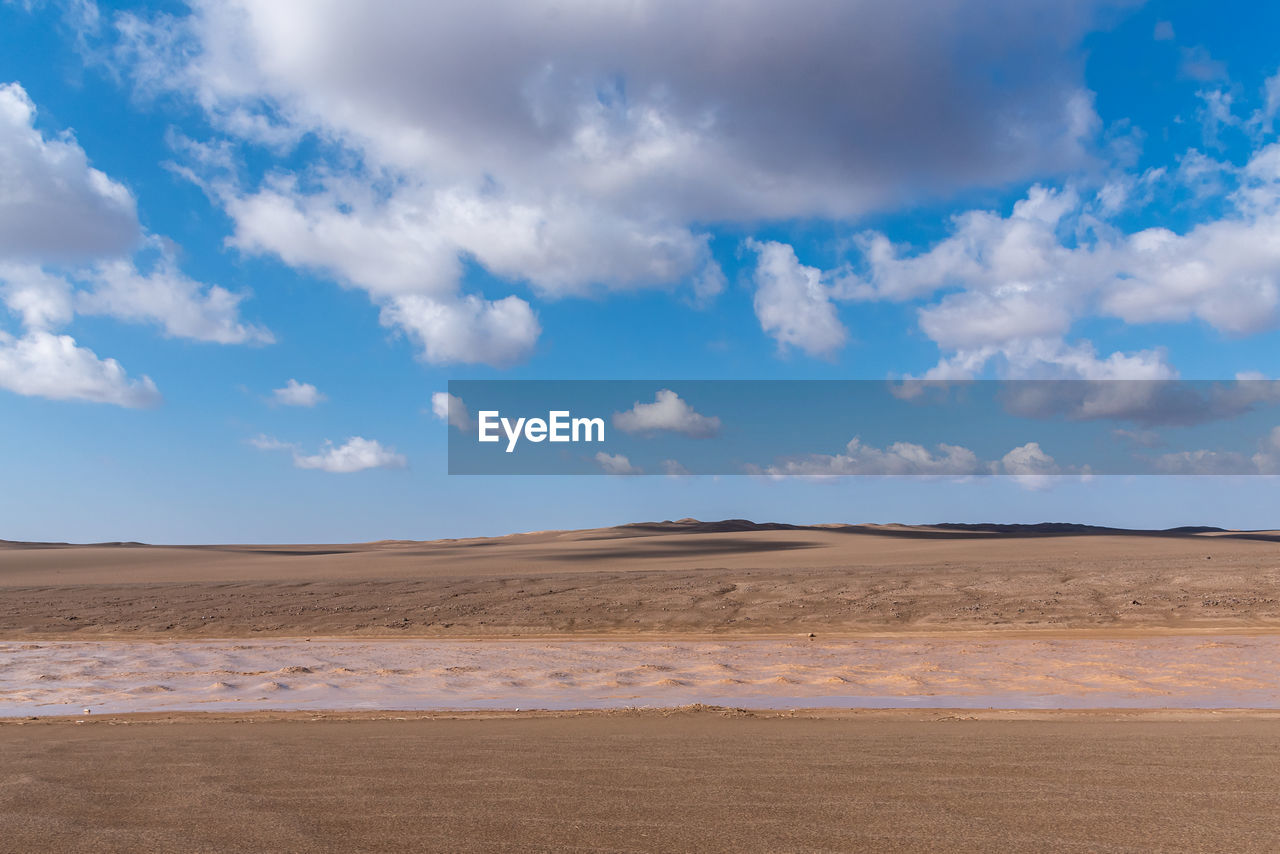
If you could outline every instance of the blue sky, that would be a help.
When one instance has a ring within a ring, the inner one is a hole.
[[[1129,3],[799,4],[782,17],[771,4],[574,4],[264,3],[101,5],[84,1],[0,3],[0,433],[5,440],[0,536],[19,540],[322,541],[467,535],[687,516],[809,521],[1080,521],[1107,524],[1276,526],[1272,478],[1108,477],[1032,490],[1006,477],[969,480],[446,476],[447,427],[432,413],[431,396],[456,379],[821,379],[947,378],[1214,379],[1278,375],[1280,306],[1280,10],[1257,4]],[[315,388],[278,397],[289,381]]]

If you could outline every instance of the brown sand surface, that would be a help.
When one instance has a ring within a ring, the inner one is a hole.
[[[931,633],[1236,630],[1280,630],[1280,543],[1271,532],[1134,532],[1009,526],[975,529],[886,526],[778,526],[693,521],[481,539],[318,546],[144,546],[130,543],[86,546],[0,543],[0,638],[363,637],[488,637],[609,636]]]
[[[1002,721],[936,713],[763,716],[701,711],[664,714],[494,718],[329,720],[297,715],[139,721],[127,718],[0,725],[0,847],[7,851],[76,852],[626,851],[1273,852],[1280,848],[1280,722],[1270,715],[1026,715]]]

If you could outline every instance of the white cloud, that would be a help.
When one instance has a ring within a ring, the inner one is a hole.
[[[997,345],[990,345],[957,351],[941,360],[922,375],[925,380],[958,380],[973,379],[989,367],[994,367],[999,375],[1006,378],[1049,380],[1064,379],[1098,381],[1111,380],[1172,380],[1178,376],[1177,371],[1167,363],[1164,348],[1125,353],[1115,352],[1104,357],[1098,355],[1092,343],[1088,341],[1069,343],[1059,338],[1030,338]]]
[[[1168,474],[1213,475],[1280,475],[1280,427],[1274,427],[1257,445],[1258,451],[1251,455],[1230,451],[1222,451],[1203,449],[1163,454],[1154,460],[1155,471]]]
[[[643,474],[642,469],[633,466],[627,457],[621,454],[608,454],[604,452],[598,452],[594,459],[601,469],[608,474],[617,475],[634,475]]]
[[[70,322],[73,316],[73,286],[64,277],[48,273],[35,264],[0,264],[0,300],[18,317],[27,328],[43,330],[60,327]]]
[[[999,470],[1006,474],[1025,476],[1041,476],[1059,474],[1060,470],[1054,458],[1043,451],[1038,442],[1029,442],[1006,453],[1000,460]]]
[[[1259,451],[1250,458],[1260,474],[1280,474],[1280,425],[1271,430],[1260,444]]]
[[[844,453],[832,455],[817,454],[787,459],[763,469],[763,473],[775,476],[891,475],[965,476],[983,473],[988,469],[971,450],[960,446],[941,443],[932,451],[918,444],[906,442],[896,442],[883,449],[864,444],[859,437],[854,437],[847,445]]]
[[[1016,483],[1029,490],[1046,490],[1052,485],[1054,477],[1063,473],[1054,458],[1043,451],[1038,443],[1031,442],[1013,449],[1002,457],[998,463],[992,465],[992,473],[1011,475]]]
[[[247,440],[248,444],[262,451],[290,451],[294,466],[301,469],[318,470],[333,473],[352,473],[375,468],[403,468],[408,464],[405,457],[375,440],[352,436],[340,447],[327,440],[318,454],[306,455],[297,443],[286,442],[265,434],[260,434]]]
[[[931,450],[917,443],[895,442],[883,448],[867,445],[856,436],[847,445],[844,453],[832,455],[816,454],[787,458],[766,467],[749,466],[747,471],[774,477],[828,478],[838,476],[906,476],[961,477],[989,474],[1011,476],[1020,485],[1029,489],[1044,489],[1051,481],[1051,476],[1063,474],[1054,459],[1042,450],[1038,443],[1031,442],[1011,450],[998,460],[983,461],[969,448],[940,442]]]
[[[1195,475],[1230,475],[1257,474],[1257,467],[1247,455],[1223,451],[1201,450],[1174,452],[1163,454],[1154,461],[1154,467],[1157,472],[1164,474]]]
[[[171,247],[161,239],[145,234],[139,226],[132,193],[95,168],[70,132],[47,136],[35,127],[36,108],[20,84],[0,84],[0,300],[28,331],[21,337],[4,336],[0,343],[5,376],[0,385],[12,391],[58,399],[82,399],[133,407],[156,405],[161,399],[151,379],[131,380],[116,360],[102,359],[69,336],[53,334],[79,313],[108,315],[125,321],[156,323],[170,336],[228,343],[272,341],[267,329],[238,320],[238,305],[243,297],[216,286],[204,287],[178,271]],[[158,247],[158,259],[148,273],[140,272],[132,256],[145,247]]]
[[[290,378],[284,387],[272,390],[273,400],[278,404],[291,406],[312,407],[327,399],[326,395],[319,392],[316,386],[308,383],[299,383],[296,379]]]
[[[223,187],[222,199],[236,225],[233,243],[246,251],[275,254],[293,266],[319,270],[346,284],[362,288],[383,308],[384,322],[404,328],[421,341],[425,358],[436,363],[466,362],[505,365],[526,358],[541,331],[527,302],[513,295],[493,302],[457,293],[463,253],[503,277],[526,280],[541,293],[551,295],[585,293],[602,283],[621,288],[654,286],[690,277],[696,298],[707,300],[722,287],[723,273],[710,256],[706,235],[693,235],[684,230],[623,220],[604,211],[580,209],[558,201],[549,209],[455,191],[445,194],[401,180],[388,198],[371,198],[365,180],[326,179],[324,192],[303,193],[294,181],[277,180],[269,187],[249,194]],[[431,314],[451,313],[456,324],[469,322],[460,315],[486,313],[477,306],[497,306],[498,319],[513,326],[501,335],[513,341],[493,347],[491,337],[463,335],[450,340],[438,329],[424,330],[422,306],[431,306]]]
[[[614,413],[612,419],[614,426],[626,433],[646,433],[660,431],[677,432],[693,438],[707,438],[717,435],[721,426],[720,418],[713,416],[705,416],[698,413],[674,392],[668,389],[662,389],[657,392],[653,403],[636,403],[630,410]]]
[[[260,450],[268,451],[279,450],[294,450],[297,446],[292,443],[287,443],[265,434],[260,434],[247,440],[247,443]]]
[[[857,237],[858,263],[824,273],[792,263],[789,268],[803,270],[811,291],[830,281],[828,295],[847,300],[918,300],[942,292],[941,298],[919,309],[920,328],[945,354],[929,378],[959,378],[976,375],[994,363],[1007,376],[1156,379],[1176,377],[1160,349],[1099,356],[1090,342],[1065,340],[1075,321],[1098,313],[1133,324],[1183,322],[1195,317],[1230,335],[1251,334],[1280,326],[1280,190],[1280,143],[1260,148],[1242,169],[1212,161],[1212,173],[1226,172],[1238,188],[1229,194],[1226,214],[1178,233],[1157,226],[1126,234],[1103,220],[1107,212],[1072,191],[1033,187],[1007,217],[990,211],[970,211],[955,216],[952,235],[921,252],[892,244],[884,235],[870,231]],[[1183,161],[1184,180],[1203,180],[1209,160],[1193,151]]]
[[[1083,78],[1082,38],[1113,2],[1058,3],[1032,10],[1017,0],[991,0],[959,10],[927,3],[843,4],[804,2],[784,15],[763,1],[735,5],[731,28],[717,8],[660,0],[566,8],[540,1],[434,9],[406,0],[366,3],[354,18],[345,3],[285,1],[270,4],[196,2],[186,16],[118,14],[113,60],[146,93],[178,92],[201,109],[223,138],[179,141],[179,171],[203,186],[235,222],[233,244],[366,290],[389,322],[418,338],[428,361],[505,364],[527,357],[540,331],[527,304],[512,295],[460,295],[466,262],[505,279],[524,282],[540,297],[653,287],[683,287],[703,306],[725,285],[703,224],[830,216],[844,218],[970,187],[997,185],[1087,164],[1100,125]],[[780,344],[829,357],[845,339],[833,310],[815,293],[795,312],[784,280],[756,300],[761,319]],[[405,305],[410,298],[459,315],[512,300],[524,308],[514,333],[446,337]],[[227,141],[262,148],[282,166],[245,183],[224,155]],[[282,158],[305,136],[319,141],[323,153],[305,172],[289,174]],[[822,86],[815,86],[811,68],[822,68]]]
[[[289,265],[325,272],[342,282],[362,287],[378,298],[417,293],[449,293],[462,269],[455,253],[442,241],[417,205],[399,197],[380,203],[362,182],[332,179],[324,192],[303,193],[296,180],[277,178],[268,186],[246,196],[227,188],[223,202],[236,227],[230,243],[246,252],[273,253]]]
[[[1069,284],[1074,271],[1068,266],[1074,252],[1059,241],[1058,232],[1061,221],[1080,206],[1080,197],[1072,190],[1054,190],[1034,185],[1025,198],[1017,202],[1008,218],[991,211],[966,211],[953,217],[953,234],[925,252],[912,254],[875,231],[859,235],[857,242],[866,263],[866,274],[845,273],[836,284],[839,295],[854,299],[907,299],[927,295],[941,288],[964,284],[970,289],[991,290],[1020,283],[1045,290]]]
[[[129,251],[140,237],[134,198],[126,188],[89,165],[87,156],[70,133],[47,139],[35,126],[35,107],[25,90],[16,83],[0,84],[0,257],[18,261],[73,261]]]
[[[812,356],[831,358],[844,345],[847,334],[839,319],[828,287],[822,282],[820,270],[799,263],[791,246],[771,241],[763,243],[750,239],[746,245],[759,255],[753,278],[756,286],[754,301],[755,312],[764,331],[776,340],[781,351],[793,346]]]
[[[505,366],[522,360],[531,352],[541,331],[537,317],[528,303],[512,295],[493,302],[474,295],[442,300],[420,295],[408,295],[395,298],[382,307],[381,320],[385,325],[402,327],[421,346],[423,358],[434,364],[477,363]]]
[[[406,0],[365,3],[357,19],[342,2],[283,1],[270,4],[199,2],[188,17],[122,15],[117,20],[122,62],[146,88],[183,91],[228,133],[279,146],[309,130],[340,139],[378,165],[455,186],[490,175],[493,192],[544,206],[556,197],[618,210],[669,211],[682,221],[858,214],[911,186],[918,192],[1002,182],[1078,163],[1096,122],[1083,81],[1079,41],[1111,3],[1062,3],[1030,9],[1015,0],[994,0],[945,10],[927,2],[844,6],[805,1],[782,16],[767,2],[738,3],[731,28],[718,9],[659,0],[567,10],[542,2],[434,9]],[[823,68],[825,86],[813,86],[812,66]]]
[[[1233,170],[1229,163],[1212,158],[1196,149],[1191,149],[1178,158],[1178,165],[1175,175],[1178,184],[1188,189],[1196,199],[1203,199],[1222,195],[1226,188],[1226,181]]]
[[[667,459],[660,462],[660,466],[664,474],[670,477],[685,477],[691,475],[686,467],[677,460],[673,459]]]
[[[161,402],[161,396],[151,378],[131,379],[115,359],[101,359],[89,349],[78,346],[72,337],[39,330],[32,330],[17,338],[0,331],[0,387],[19,394],[59,400],[75,399],[138,408],[155,406]]]
[[[463,432],[469,431],[473,425],[469,412],[463,400],[459,397],[446,392],[434,392],[431,398],[432,411],[435,417]]]
[[[226,344],[269,344],[275,337],[264,327],[242,322],[239,317],[239,304],[247,295],[234,293],[216,285],[205,287],[181,273],[166,254],[149,273],[143,273],[129,260],[104,261],[92,272],[92,287],[80,293],[76,301],[76,308],[80,313],[109,315],[121,320],[156,323],[170,336]]]
[[[1264,102],[1252,121],[1263,133],[1270,133],[1273,128],[1275,119],[1280,113],[1280,69],[1274,74],[1267,78],[1264,84],[1263,97]]]
[[[1054,340],[1070,330],[1072,316],[1068,306],[1046,302],[1030,288],[1015,283],[986,292],[969,291],[945,296],[940,302],[919,311],[919,324],[922,331],[944,349],[970,352],[986,347],[998,347],[1007,350],[1021,340]]]
[[[407,463],[406,458],[392,449],[384,447],[378,441],[356,436],[350,438],[340,447],[326,441],[324,448],[315,455],[303,455],[295,450],[293,458],[294,466],[303,469],[313,469],[333,473],[352,473],[374,468],[403,468]]]

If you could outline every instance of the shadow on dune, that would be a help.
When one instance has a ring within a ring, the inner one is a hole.
[[[921,526],[839,525],[794,525],[783,523],[757,523],[741,519],[706,522],[690,519],[622,525],[608,531],[619,537],[680,534],[744,533],[756,531],[816,531],[911,539],[1003,539],[1110,535],[1114,536],[1185,537],[1213,534],[1222,538],[1280,542],[1280,533],[1260,531],[1235,531],[1213,526],[1185,526],[1166,529],[1130,529],[1072,523],[1003,524],[991,523],[942,523]]]
[[[661,545],[650,546],[642,544],[627,548],[626,558],[676,558],[748,552],[763,552],[784,551],[820,547],[823,543],[803,540],[781,540],[765,541],[743,538],[732,539],[694,540],[683,542],[664,541]],[[616,547],[596,549],[557,550],[539,553],[529,559],[555,561],[605,561],[621,557]]]

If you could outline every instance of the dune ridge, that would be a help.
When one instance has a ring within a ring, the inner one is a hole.
[[[891,633],[1280,631],[1280,544],[1275,533],[1199,527],[1152,531],[1120,531],[1073,525],[803,526],[730,520],[709,522],[686,519],[597,529],[516,534],[494,538],[354,544],[189,546],[9,544],[0,550],[0,639],[242,637],[361,637],[482,638],[616,636],[762,636],[806,633],[845,636]]]

